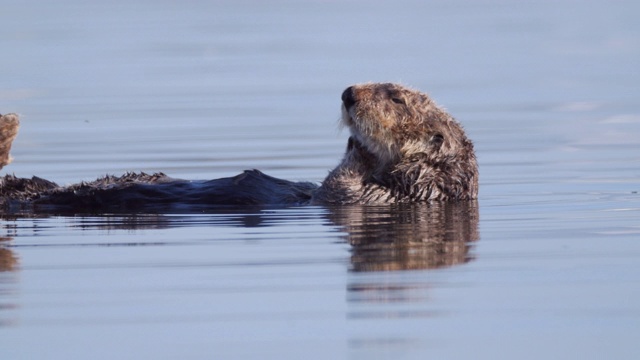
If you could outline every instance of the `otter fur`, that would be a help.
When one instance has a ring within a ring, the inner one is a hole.
[[[7,211],[27,210],[34,211],[117,211],[178,209],[193,210],[209,206],[232,205],[324,205],[418,203],[476,199],[478,192],[478,168],[472,142],[467,138],[461,125],[424,93],[394,83],[368,83],[349,87],[342,94],[342,114],[341,125],[349,129],[350,133],[344,158],[319,186],[308,182],[293,182],[271,177],[257,170],[246,171],[234,177],[203,181],[191,181],[171,178],[163,174],[128,173],[120,177],[106,176],[93,181],[67,186],[60,186],[50,181],[36,177],[28,179],[7,175],[0,179],[0,205]],[[8,114],[0,117],[0,168],[11,162],[9,152],[19,126],[18,115]]]
[[[18,133],[19,127],[19,117],[15,114],[0,115],[0,169],[9,164],[12,160],[10,153],[11,146],[14,140]]]
[[[314,196],[314,201],[320,203],[355,204],[383,204],[476,199],[478,191],[478,168],[472,142],[467,138],[461,125],[445,111],[436,105],[430,97],[420,92],[393,83],[356,85],[348,88],[342,93],[342,124],[350,129],[351,135],[345,156],[339,166],[330,173]]]

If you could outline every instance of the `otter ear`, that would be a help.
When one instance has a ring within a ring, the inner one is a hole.
[[[442,134],[436,133],[429,139],[429,144],[438,148],[441,146],[444,141],[444,138]]]

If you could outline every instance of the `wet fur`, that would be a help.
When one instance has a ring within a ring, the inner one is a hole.
[[[0,115],[0,169],[12,162],[12,159],[10,155],[10,151],[12,143],[18,133],[19,127],[19,117],[15,114],[9,114],[5,115]]]
[[[309,203],[313,191],[317,189],[318,185],[306,182],[292,182],[272,177],[257,170],[248,170],[236,176],[205,181],[193,181],[171,178],[162,173],[149,174],[141,173],[128,173],[119,177],[106,176],[91,182],[84,182],[68,186],[60,186],[52,182],[36,177],[28,179],[7,175],[0,179],[0,202],[6,210],[13,211],[32,210],[46,212],[52,211],[75,212],[165,211],[196,211],[205,209],[211,205],[224,206],[251,205],[274,205],[278,204],[299,205]]]
[[[25,209],[29,210],[110,211],[185,209],[192,210],[214,205],[391,204],[476,199],[478,190],[478,170],[472,143],[466,136],[460,124],[431,100],[427,95],[400,85],[388,83],[372,83],[349,87],[342,95],[342,126],[349,128],[351,134],[344,157],[338,167],[332,170],[320,186],[306,182],[292,182],[271,177],[256,170],[247,171],[234,177],[203,181],[190,181],[171,178],[163,174],[129,173],[119,177],[109,176],[69,186],[60,186],[47,180],[36,177],[28,179],[7,175],[0,179],[0,205],[9,211]],[[18,115],[9,114],[0,117],[0,168],[11,161],[9,152],[19,127]]]
[[[395,84],[367,84],[352,86],[343,92],[342,124],[350,129],[351,135],[346,153],[340,165],[328,175],[313,200],[319,203],[355,204],[377,204],[476,199],[478,191],[478,168],[472,142],[467,138],[461,125],[445,111],[439,107],[426,94]]]

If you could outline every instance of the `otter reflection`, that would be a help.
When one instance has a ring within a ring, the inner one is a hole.
[[[456,265],[470,261],[473,257],[470,253],[471,243],[479,239],[478,226],[479,217],[477,200],[453,203],[411,204],[383,207],[338,207],[331,209],[330,220],[344,227],[347,233],[346,238],[352,247],[351,266],[352,271],[380,271],[430,269]]]
[[[479,239],[478,226],[479,217],[477,201],[464,201],[427,204],[407,204],[387,206],[350,206],[330,207],[324,216],[332,223],[339,226],[346,232],[345,239],[351,246],[351,271],[380,271],[430,269],[456,265],[470,261],[474,256],[469,252],[473,242]],[[239,207],[235,208],[222,208],[198,215],[191,214],[167,216],[160,214],[136,214],[80,217],[74,220],[73,228],[86,229],[93,228],[121,230],[163,229],[204,225],[242,227],[247,228],[273,226],[295,220],[297,216],[291,212],[279,213],[277,208]],[[17,264],[16,257],[9,248],[0,245],[0,264],[4,271],[16,269]],[[13,236],[20,236],[14,229],[4,239],[11,240]],[[2,216],[3,220],[15,220],[18,216]],[[38,218],[49,217],[45,214],[37,214]],[[308,220],[309,213],[299,215]]]
[[[17,269],[18,261],[17,257],[9,248],[0,247],[0,272],[13,271]],[[10,238],[0,237],[0,242],[10,240]]]

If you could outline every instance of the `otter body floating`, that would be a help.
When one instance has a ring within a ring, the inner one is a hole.
[[[203,181],[190,181],[171,178],[163,174],[129,173],[119,177],[107,176],[93,181],[64,187],[37,177],[28,179],[7,175],[0,179],[0,205],[7,211],[21,210],[82,212],[86,211],[193,210],[222,205],[326,205],[411,203],[476,199],[478,191],[478,168],[472,142],[467,138],[461,125],[445,111],[436,105],[426,94],[393,83],[372,83],[351,86],[342,93],[342,124],[351,131],[345,154],[341,162],[320,185],[307,182],[293,182],[272,177],[257,170],[250,170],[234,177]],[[12,113],[0,117],[0,168],[10,163],[9,150],[19,128],[18,117]]]

